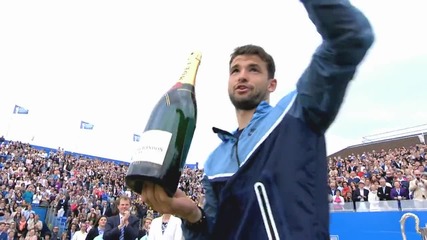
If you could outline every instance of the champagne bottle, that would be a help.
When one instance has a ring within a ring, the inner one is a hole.
[[[195,80],[202,56],[200,52],[194,52],[189,56],[186,68],[177,82],[159,101],[153,110],[144,131],[141,135],[139,143],[130,163],[125,179],[126,184],[129,188],[137,193],[141,193],[144,181],[150,181],[155,183],[161,185],[169,196],[173,196],[176,191],[192,140],[196,126],[197,112],[197,107],[195,95]]]

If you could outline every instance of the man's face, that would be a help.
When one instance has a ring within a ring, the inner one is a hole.
[[[269,79],[268,76],[267,64],[256,55],[239,55],[233,59],[230,65],[230,71],[228,89],[230,99],[235,108],[241,110],[251,110],[256,108],[261,101],[268,100],[269,94],[275,90],[277,82],[275,79]]]
[[[149,228],[151,224],[152,220],[148,219],[147,219],[144,224],[145,229],[149,229]]]
[[[128,200],[121,199],[119,203],[119,204],[118,208],[121,214],[123,214],[127,211],[129,211],[130,205],[130,201]]]
[[[399,188],[400,186],[400,184],[397,180],[394,184],[395,188]]]

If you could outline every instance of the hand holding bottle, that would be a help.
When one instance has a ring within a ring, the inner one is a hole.
[[[160,213],[172,214],[183,218],[189,222],[193,223],[198,221],[202,216],[202,214],[200,210],[197,206],[191,199],[187,197],[185,193],[179,189],[177,189],[173,197],[169,197],[161,186],[150,182],[145,182],[141,194],[143,199],[147,204]]]

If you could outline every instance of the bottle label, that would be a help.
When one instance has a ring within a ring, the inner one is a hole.
[[[158,130],[148,130],[141,135],[140,142],[132,158],[132,162],[142,161],[149,162],[161,165],[163,164],[172,136],[172,133],[166,131]]]

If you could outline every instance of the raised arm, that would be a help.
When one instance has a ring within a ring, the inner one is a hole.
[[[358,66],[373,43],[374,37],[372,29],[370,24],[366,17],[346,0],[303,0],[302,2],[308,13],[309,17],[316,27],[323,40],[322,44],[318,48],[312,57],[312,61],[299,80],[297,84],[298,95],[295,104],[290,113],[305,120],[313,130],[322,134],[325,132],[334,120],[342,103],[348,84],[353,78]]]

